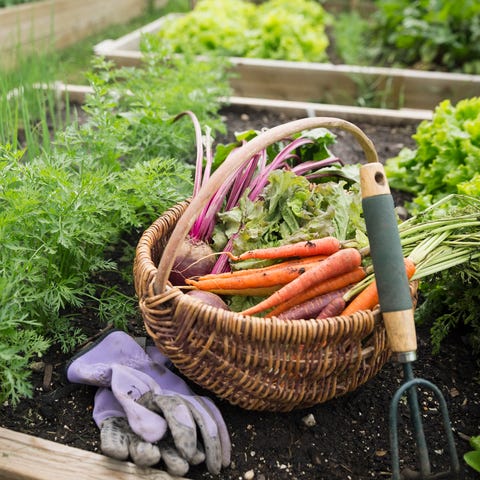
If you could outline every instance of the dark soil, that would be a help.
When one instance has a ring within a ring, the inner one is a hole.
[[[391,464],[388,417],[390,400],[402,381],[401,369],[389,362],[375,378],[348,395],[308,409],[284,413],[246,411],[216,399],[229,428],[233,447],[232,464],[217,477],[227,480],[237,480],[245,478],[264,479],[356,479],[360,480],[390,478]],[[67,357],[53,347],[48,354],[32,367],[32,377],[35,387],[34,398],[23,400],[15,409],[5,403],[0,409],[0,426],[91,451],[99,452],[99,433],[92,419],[94,387],[68,384],[63,373]],[[464,479],[479,478],[477,474],[465,464],[461,456],[469,450],[468,437],[480,434],[480,389],[475,380],[476,364],[460,334],[450,336],[437,356],[432,354],[428,326],[418,327],[419,357],[414,364],[415,375],[429,380],[438,386],[446,397]],[[438,404],[431,392],[421,390],[419,400],[434,473],[448,469],[449,461]],[[394,156],[403,146],[414,145],[411,136],[416,126],[391,127],[359,124],[375,144],[381,160]],[[269,126],[284,122],[288,118],[267,113],[229,110],[225,114],[230,131]],[[416,468],[415,447],[407,407],[403,404],[399,412],[400,455],[402,467]],[[333,151],[346,161],[363,161],[362,153],[350,138],[338,132],[338,145]],[[93,337],[103,328],[95,318],[84,318],[78,324]],[[215,478],[201,465],[192,469],[187,476],[196,480]],[[136,336],[146,335],[140,318],[134,318],[128,332]],[[313,416],[316,425],[306,426],[303,420],[308,414]],[[112,282],[118,279],[103,279]]]

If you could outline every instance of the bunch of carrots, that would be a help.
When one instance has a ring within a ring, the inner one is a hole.
[[[221,295],[238,295],[259,296],[266,297],[255,305],[241,312],[246,315],[262,314],[267,317],[275,316],[279,318],[290,319],[327,318],[339,315],[348,315],[356,311],[372,309],[379,303],[375,281],[370,276],[366,283],[369,267],[362,267],[363,256],[359,250],[345,245],[334,237],[325,237],[320,239],[274,247],[253,250],[245,252],[238,256],[230,255],[230,260],[235,262],[253,259],[274,260],[280,262],[266,267],[258,268],[242,269],[226,273],[211,274],[187,279],[187,285]],[[405,262],[408,279],[415,273],[415,264],[406,258]]]

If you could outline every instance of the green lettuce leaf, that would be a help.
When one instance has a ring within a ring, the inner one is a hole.
[[[214,236],[215,248],[218,252],[224,247],[227,239],[235,236],[232,253],[237,254],[247,250],[297,242],[331,235],[341,240],[356,240],[361,242],[362,246],[366,245],[365,225],[362,214],[360,188],[357,182],[351,183],[342,179],[316,184],[310,183],[305,177],[295,175],[292,171],[275,170],[269,177],[269,182],[259,200],[253,202],[244,197],[236,208],[220,214]],[[348,166],[347,170],[352,170],[352,166]],[[347,176],[352,177],[351,172]]]
[[[415,194],[414,204],[409,206],[412,212],[420,210],[434,203],[441,198],[453,193],[463,193],[474,196],[480,195],[480,181],[479,177],[480,165],[480,96],[459,101],[454,107],[448,99],[440,103],[435,110],[432,120],[422,122],[413,137],[417,144],[417,149],[403,149],[398,156],[387,160],[385,169],[391,186],[397,189]]]

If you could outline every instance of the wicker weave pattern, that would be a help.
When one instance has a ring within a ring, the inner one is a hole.
[[[153,338],[157,346],[176,366],[184,375],[216,395],[244,408],[254,410],[284,411],[311,406],[352,391],[378,373],[389,357],[386,334],[378,312],[364,311],[351,316],[336,317],[321,321],[313,320],[279,320],[275,318],[266,319],[244,316],[236,313],[213,308],[185,295],[177,287],[169,287],[164,293],[155,294],[153,288],[156,269],[162,250],[176,222],[189,203],[185,202],[170,209],[147,229],[138,244],[134,270],[136,288],[140,307],[148,334]]]
[[[211,307],[187,295],[166,281],[179,240],[184,238],[196,215],[217,189],[225,177],[241,164],[243,154],[246,159],[262,148],[297,131],[320,126],[344,128],[353,133],[362,146],[369,162],[378,161],[373,144],[356,126],[342,120],[318,117],[294,121],[272,129],[249,142],[217,170],[191,203],[185,201],[168,210],[146,230],[138,243],[134,265],[135,287],[146,329],[161,352],[166,355],[185,376],[199,385],[231,403],[250,410],[288,411],[321,403],[354,390],[377,374],[390,356],[385,328],[379,311],[368,311],[321,320],[285,320],[248,316]],[[412,294],[416,293],[416,285],[412,283]]]

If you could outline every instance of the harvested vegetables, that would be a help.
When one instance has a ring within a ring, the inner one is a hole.
[[[355,240],[365,242],[365,228],[359,205],[358,168],[343,165],[340,159],[331,154],[328,148],[336,139],[328,129],[318,128],[296,134],[277,143],[252,156],[235,175],[228,176],[196,219],[189,233],[190,242],[205,242],[217,252],[222,252],[210,273],[226,272],[231,268],[228,262],[230,254],[258,248],[309,240],[319,237],[332,236],[342,241],[360,236]],[[237,140],[231,144],[218,146],[214,156],[208,129],[203,142],[200,126],[193,112],[187,111],[177,116],[175,120],[188,115],[195,126],[197,154],[193,198],[197,195],[200,189],[209,179],[211,172],[242,144],[259,134],[255,130],[237,134]],[[202,151],[205,144],[205,159]]]
[[[316,258],[314,263],[310,265],[307,249],[306,257],[291,260],[263,268],[239,270],[235,272],[199,277],[210,282],[249,278],[248,291],[266,296],[252,306],[242,310],[243,314],[250,315],[261,314],[266,316],[287,319],[312,318],[326,318],[333,315],[348,315],[361,310],[370,310],[378,305],[378,295],[374,276],[368,261],[368,247],[358,250],[351,247],[343,247],[326,257]],[[446,199],[431,207],[430,211],[411,218],[399,224],[400,238],[405,255],[405,266],[408,279],[419,279],[480,258],[480,200],[463,196],[452,196],[453,205]],[[295,278],[284,284],[271,280],[267,272],[276,272],[289,267],[296,272]],[[249,251],[247,256],[270,257],[272,251],[280,251],[272,248],[255,252]],[[280,252],[298,251],[299,245],[281,246]],[[241,263],[244,255],[231,256]],[[238,294],[239,290],[230,292],[225,289],[222,294]],[[362,254],[367,261],[362,265]],[[269,292],[268,285],[276,287]]]
[[[297,303],[305,291],[319,295],[330,293],[346,302],[361,294],[374,280],[368,258],[368,241],[363,220],[358,181],[358,165],[343,166],[340,160],[332,155],[327,148],[333,137],[329,132],[318,129],[314,132],[306,132],[273,145],[246,161],[242,170],[226,179],[194,224],[190,233],[203,239],[211,245],[219,258],[211,273],[217,275],[216,291],[227,299],[228,305],[233,311],[266,316],[279,316]],[[450,205],[447,200],[400,224],[399,231],[405,255],[416,265],[412,280],[428,277],[459,265],[467,265],[470,272],[473,259],[478,279],[480,202],[467,196],[456,195]],[[305,262],[303,267],[291,265],[281,280],[273,280],[275,264],[284,262],[284,258],[277,258],[272,252],[287,248],[294,251],[288,255],[304,255],[309,242],[314,243],[319,237],[341,248],[310,268],[307,258],[290,260],[297,263]],[[363,265],[335,272],[316,287],[312,272],[322,264],[327,265],[334,256],[353,247],[363,254]],[[220,157],[224,158],[241,143],[249,139],[256,132],[248,132],[237,137],[240,143],[221,149]],[[205,181],[218,158],[207,148]],[[201,283],[215,278],[200,275],[188,280],[191,288],[198,287]],[[252,268],[270,266],[265,270],[256,272],[258,285]],[[197,174],[201,163],[200,153],[197,160]],[[375,308],[371,302],[368,307],[364,303],[361,308]],[[265,258],[256,259],[259,250]],[[334,305],[332,301],[328,311],[332,314]],[[200,188],[202,181],[195,181],[196,187]],[[341,303],[338,299],[335,303],[337,310]],[[267,283],[261,284],[262,279],[269,279]],[[345,294],[342,289],[350,287]]]
[[[252,269],[242,270],[230,273],[205,275],[198,278],[191,278],[186,280],[187,284],[201,290],[205,290],[224,295],[233,290],[241,292],[242,289],[248,290],[252,288],[271,287],[275,287],[279,288],[284,285],[297,278],[308,270],[313,268],[327,257],[323,256],[309,257],[301,261],[289,262],[285,262],[267,267]]]
[[[345,306],[345,301],[343,297],[338,293],[319,313],[316,318],[319,319],[324,319],[337,316],[341,314]]]
[[[293,298],[305,290],[319,284],[324,281],[345,273],[352,271],[360,266],[362,259],[361,255],[357,249],[353,248],[344,248],[334,253],[314,267],[272,294],[272,295],[256,305],[241,312],[246,315],[251,315],[274,307]]]
[[[241,254],[239,256],[231,255],[231,259],[236,260],[263,259],[275,259],[289,257],[305,257],[317,255],[329,255],[338,251],[341,246],[341,242],[335,238],[330,236],[325,238],[304,241],[277,247],[265,248],[257,249],[248,251]]]
[[[333,292],[338,292],[342,290],[346,287],[355,285],[366,277],[366,270],[362,267],[358,267],[346,273],[334,277],[324,281],[300,293],[295,297],[288,301],[282,303],[269,312],[268,316],[285,316],[285,313],[295,307],[300,306],[305,306],[308,302],[317,300],[324,295]],[[347,294],[350,289],[343,293]]]
[[[328,305],[331,304],[333,300],[339,297],[343,299],[343,295],[351,288],[348,286],[342,288],[333,290],[325,294],[317,295],[306,301],[298,303],[278,314],[273,314],[272,312],[267,316],[276,316],[281,319],[297,319],[314,318],[321,314]],[[342,305],[345,305],[344,300]],[[323,283],[319,285],[323,285]]]
[[[376,282],[374,279],[370,284],[361,291],[358,295],[354,295],[354,291],[351,291],[343,297],[345,308],[340,311],[342,315],[349,315],[355,312],[363,310],[372,310],[379,302],[377,286]],[[411,279],[416,270],[415,265],[411,259],[405,257],[405,263],[407,278]],[[346,304],[353,295],[353,300],[346,307]]]

